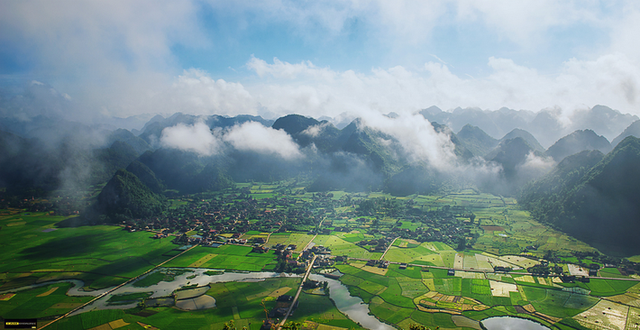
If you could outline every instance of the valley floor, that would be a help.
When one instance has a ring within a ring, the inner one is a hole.
[[[318,257],[312,272],[329,276],[348,288],[349,296],[361,299],[378,320],[397,328],[409,328],[413,323],[439,329],[480,329],[479,321],[490,317],[510,315],[534,320],[554,329],[635,329],[640,321],[640,284],[636,275],[626,275],[621,267],[600,262],[594,248],[532,220],[527,213],[519,210],[514,200],[467,190],[436,196],[411,196],[400,198],[379,194],[348,194],[344,192],[313,194],[279,185],[251,184],[245,197],[231,191],[213,196],[184,196],[173,200],[173,210],[183,212],[182,219],[205,219],[204,204],[229,197],[231,205],[246,207],[247,196],[255,199],[261,216],[246,222],[255,226],[244,232],[215,230],[216,235],[203,235],[204,231],[244,220],[221,217],[218,222],[194,221],[187,230],[170,229],[166,238],[157,238],[158,230],[137,224],[137,231],[119,226],[60,227],[56,225],[67,218],[15,209],[0,210],[0,236],[5,251],[0,257],[0,316],[4,319],[37,317],[39,326],[54,329],[220,329],[226,326],[258,330],[266,319],[279,321],[282,317],[278,309],[290,306],[283,296],[294,296],[302,280],[300,276],[280,275],[282,271],[299,272],[307,267],[311,249]],[[323,329],[357,328],[361,326],[346,315],[340,301],[332,300],[331,291],[310,284],[300,295],[297,307],[287,321],[286,328]],[[306,212],[308,222],[293,222],[288,217],[272,221],[291,228],[263,232],[257,228],[272,212],[291,213],[292,208]],[[86,304],[97,295],[125,282],[131,282],[60,320],[55,319]],[[64,282],[65,278],[79,280],[85,287],[79,290],[77,282]],[[256,277],[253,281],[233,276]]]

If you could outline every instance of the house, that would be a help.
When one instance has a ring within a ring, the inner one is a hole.
[[[320,287],[321,283],[320,281],[310,280],[308,280],[303,283],[303,288],[308,288],[306,289],[312,288],[316,288]]]
[[[399,269],[405,269],[407,268],[407,264],[405,263],[401,263],[399,267]]]
[[[294,297],[290,295],[282,295],[277,298],[278,303],[279,302],[289,302],[293,301]]]
[[[271,318],[279,318],[283,317],[287,314],[288,308],[275,308],[270,311],[269,316]]]
[[[291,259],[290,259],[286,261],[288,262],[287,263],[294,267],[300,267],[302,264],[299,262],[295,260]]]
[[[499,266],[495,266],[494,268],[494,272],[510,272],[511,270],[511,268],[509,267]]]
[[[252,252],[259,253],[264,253],[268,252],[268,249],[266,247],[262,246],[254,246],[252,250]]]
[[[450,276],[455,276],[455,270],[453,269],[449,269],[447,275]]]

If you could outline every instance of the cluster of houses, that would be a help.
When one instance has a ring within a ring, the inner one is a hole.
[[[386,260],[368,260],[366,264],[366,266],[376,267],[377,266],[379,268],[388,268],[390,262]],[[406,268],[406,264],[404,264],[404,268]]]
[[[363,240],[356,243],[356,245],[363,247],[369,247],[370,252],[380,252],[385,251],[393,239],[389,237],[385,237],[387,238],[374,239],[370,240]]]
[[[313,212],[316,208],[315,202],[302,201],[289,198],[268,198],[257,200],[247,195],[243,198],[239,198],[239,194],[230,194],[209,200],[187,200],[187,204],[167,211],[161,216],[147,219],[136,219],[128,221],[128,225],[140,230],[147,228],[153,231],[163,228],[170,228],[172,232],[179,232],[183,233],[195,230],[208,233],[214,230],[219,233],[227,233],[231,232],[242,233],[253,230],[272,232],[303,226],[315,225],[322,218]]]
[[[293,303],[294,297],[290,295],[280,295],[276,300],[276,306],[269,311],[268,316],[271,319],[281,318],[285,316]],[[297,300],[293,306],[294,311],[298,306],[298,302]]]

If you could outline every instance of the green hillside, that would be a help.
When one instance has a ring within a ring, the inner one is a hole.
[[[107,184],[97,198],[96,208],[112,219],[149,217],[160,214],[165,209],[166,203],[164,197],[154,193],[148,188],[133,174],[123,169],[117,171],[113,177]]]
[[[570,234],[609,253],[619,255],[631,255],[640,253],[640,243],[637,238],[637,234],[640,229],[640,174],[637,170],[637,166],[640,162],[640,139],[630,136],[623,140],[615,149],[593,165],[601,156],[596,152],[583,152],[574,156],[559,164],[554,171],[526,188],[519,199],[520,203],[532,213],[539,220],[555,225]]]

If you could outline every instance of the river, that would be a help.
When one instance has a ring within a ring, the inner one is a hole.
[[[230,272],[214,275],[205,274],[209,269],[193,268],[176,277],[173,281],[168,282],[162,281],[157,284],[147,287],[135,287],[132,282],[120,288],[72,314],[76,315],[87,311],[103,309],[126,309],[136,307],[137,303],[126,305],[108,305],[107,301],[114,295],[119,295],[144,292],[152,292],[150,298],[166,297],[186,285],[206,286],[211,283],[241,281],[261,281],[269,278],[282,277],[300,277],[300,275],[270,272],[250,272],[242,273]],[[328,282],[329,296],[336,306],[338,310],[365,328],[375,330],[393,330],[396,328],[382,322],[370,314],[369,307],[361,298],[351,296],[348,288],[339,281],[316,274],[311,274],[310,279]],[[549,330],[549,328],[533,321],[516,317],[502,316],[489,318],[481,321],[482,325],[489,330],[508,330],[512,329],[533,330]],[[21,291],[58,283],[72,283],[73,287],[66,293],[71,296],[97,296],[109,290],[109,288],[92,291],[81,291],[84,285],[83,281],[71,279],[46,282],[4,291],[0,293]],[[153,272],[145,275],[149,277]],[[166,269],[160,269],[155,272]]]
[[[521,318],[514,317],[508,316],[501,316],[499,317],[493,317],[482,320],[481,323],[485,329],[490,330],[549,330],[551,329],[541,324],[534,321]]]
[[[351,296],[347,287],[337,280],[332,279],[316,274],[311,274],[310,278],[314,280],[328,282],[329,293],[331,298],[339,311],[345,314],[352,320],[358,323],[365,328],[375,330],[393,330],[395,328],[378,320],[377,318],[369,314],[369,308],[367,304],[365,304],[361,298]]]

